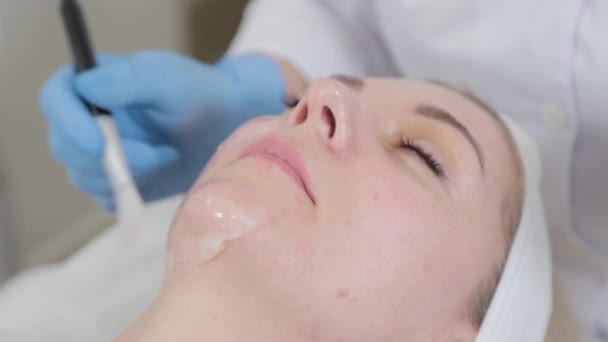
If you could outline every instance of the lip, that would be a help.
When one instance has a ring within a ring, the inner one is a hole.
[[[310,183],[308,173],[306,167],[300,154],[296,147],[284,140],[276,137],[267,137],[259,140],[242,151],[240,158],[251,157],[257,157],[273,163],[276,165],[296,182],[303,190],[307,195],[313,204],[316,204],[314,195],[310,189]]]

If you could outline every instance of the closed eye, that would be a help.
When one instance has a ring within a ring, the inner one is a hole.
[[[290,109],[294,108],[299,104],[300,100],[300,98],[290,97],[286,98],[285,98],[283,102],[284,102],[285,106]]]
[[[437,176],[441,178],[446,178],[446,173],[444,168],[431,153],[428,152],[413,140],[408,138],[405,142],[402,143],[402,147],[410,150],[416,153],[418,157],[422,159],[433,173]]]

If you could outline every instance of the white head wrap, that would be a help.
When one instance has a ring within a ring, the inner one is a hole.
[[[552,308],[552,279],[550,247],[540,190],[541,165],[536,145],[524,132],[524,131],[503,115],[502,117],[510,131],[517,147],[523,163],[526,187],[522,215],[502,276],[475,342],[539,342],[544,341]]]

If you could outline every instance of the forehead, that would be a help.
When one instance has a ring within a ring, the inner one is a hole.
[[[459,121],[472,132],[480,129],[493,129],[493,133],[502,129],[492,113],[466,95],[448,87],[430,82],[418,80],[394,79],[372,79],[365,80],[365,86],[361,88],[362,94],[369,100],[380,105],[405,110],[410,110],[421,104],[429,104],[440,108],[450,113]]]

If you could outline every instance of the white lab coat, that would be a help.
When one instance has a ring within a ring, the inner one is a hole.
[[[246,14],[240,31],[229,53],[262,52],[278,54],[289,58],[312,78],[336,73],[383,76],[402,76],[437,79],[467,88],[522,125],[541,147],[544,171],[543,189],[554,250],[554,262],[559,280],[558,293],[565,292],[567,303],[558,303],[572,308],[585,324],[589,333],[608,326],[608,290],[605,278],[608,272],[608,184],[603,179],[608,173],[608,95],[603,94],[608,88],[608,0],[512,0],[508,1],[384,0],[253,0]],[[164,239],[169,218],[179,203],[179,198],[150,209],[149,218],[158,224],[145,232],[138,251],[128,260],[118,263],[107,261],[116,254],[115,231],[109,230],[63,264],[45,267],[22,274],[0,291],[0,341],[69,340],[105,341],[112,337],[152,301],[161,283]],[[561,341],[585,341],[582,334],[574,338],[563,335]],[[25,337],[21,332],[33,333],[45,338]]]
[[[441,80],[469,90],[515,120],[534,138],[540,147],[543,169],[542,189],[553,248],[553,259],[557,280],[565,293],[567,303],[591,332],[608,339],[608,150],[608,0],[512,0],[506,1],[372,0],[257,0],[250,4],[238,35],[230,49],[230,53],[266,52],[286,57],[312,78],[338,73],[375,76],[389,75]]]

